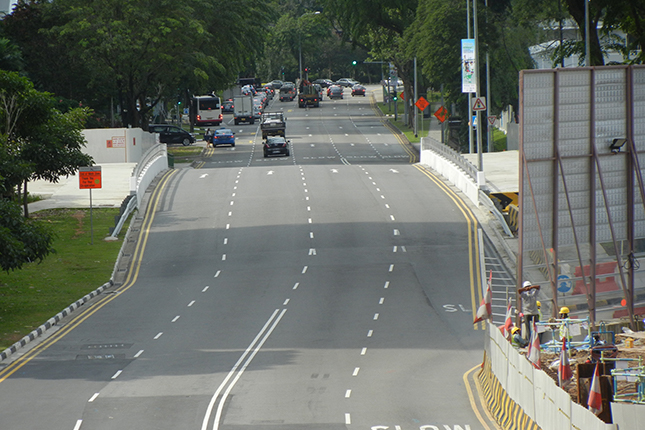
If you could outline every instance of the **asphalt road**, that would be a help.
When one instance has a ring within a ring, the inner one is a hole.
[[[464,376],[482,361],[483,334],[472,322],[478,286],[473,282],[477,259],[474,218],[456,196],[429,172],[417,165],[415,152],[386,127],[370,105],[370,98],[351,98],[347,89],[345,100],[324,100],[319,108],[298,109],[296,102],[273,102],[269,110],[285,110],[291,156],[264,159],[256,125],[232,126],[237,138],[236,148],[210,148],[198,166],[167,172],[150,198],[127,282],[109,294],[105,294],[0,371],[0,429],[71,429],[332,430],[471,430],[488,428],[472,405]]]

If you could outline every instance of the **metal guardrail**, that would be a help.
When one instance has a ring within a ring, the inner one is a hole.
[[[118,222],[110,235],[111,238],[116,238],[120,232],[125,222],[131,213],[136,209],[137,205],[137,200],[135,196],[132,196],[129,200],[125,209],[121,215]]]
[[[428,149],[434,151],[455,164],[470,176],[475,184],[477,181],[477,169],[474,165],[448,146],[429,137],[423,140],[423,145],[422,149]]]

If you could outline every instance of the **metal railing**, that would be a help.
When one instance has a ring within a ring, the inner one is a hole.
[[[422,149],[432,150],[452,162],[460,168],[476,183],[477,181],[477,169],[474,165],[448,146],[439,142],[429,136],[428,138],[423,139],[423,144]]]

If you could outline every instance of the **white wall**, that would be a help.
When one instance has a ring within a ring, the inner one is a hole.
[[[87,142],[87,144],[83,151],[93,157],[96,164],[109,163],[134,163],[139,162],[143,154],[154,145],[158,143],[158,134],[149,133],[139,128],[111,128],[107,129],[89,129],[83,130],[83,134]]]

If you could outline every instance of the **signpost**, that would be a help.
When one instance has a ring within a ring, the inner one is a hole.
[[[81,167],[79,170],[79,189],[89,189],[90,201],[90,215],[91,237],[91,243],[93,246],[93,220],[92,197],[92,189],[97,188],[102,188],[101,166],[92,166],[88,167]]]

